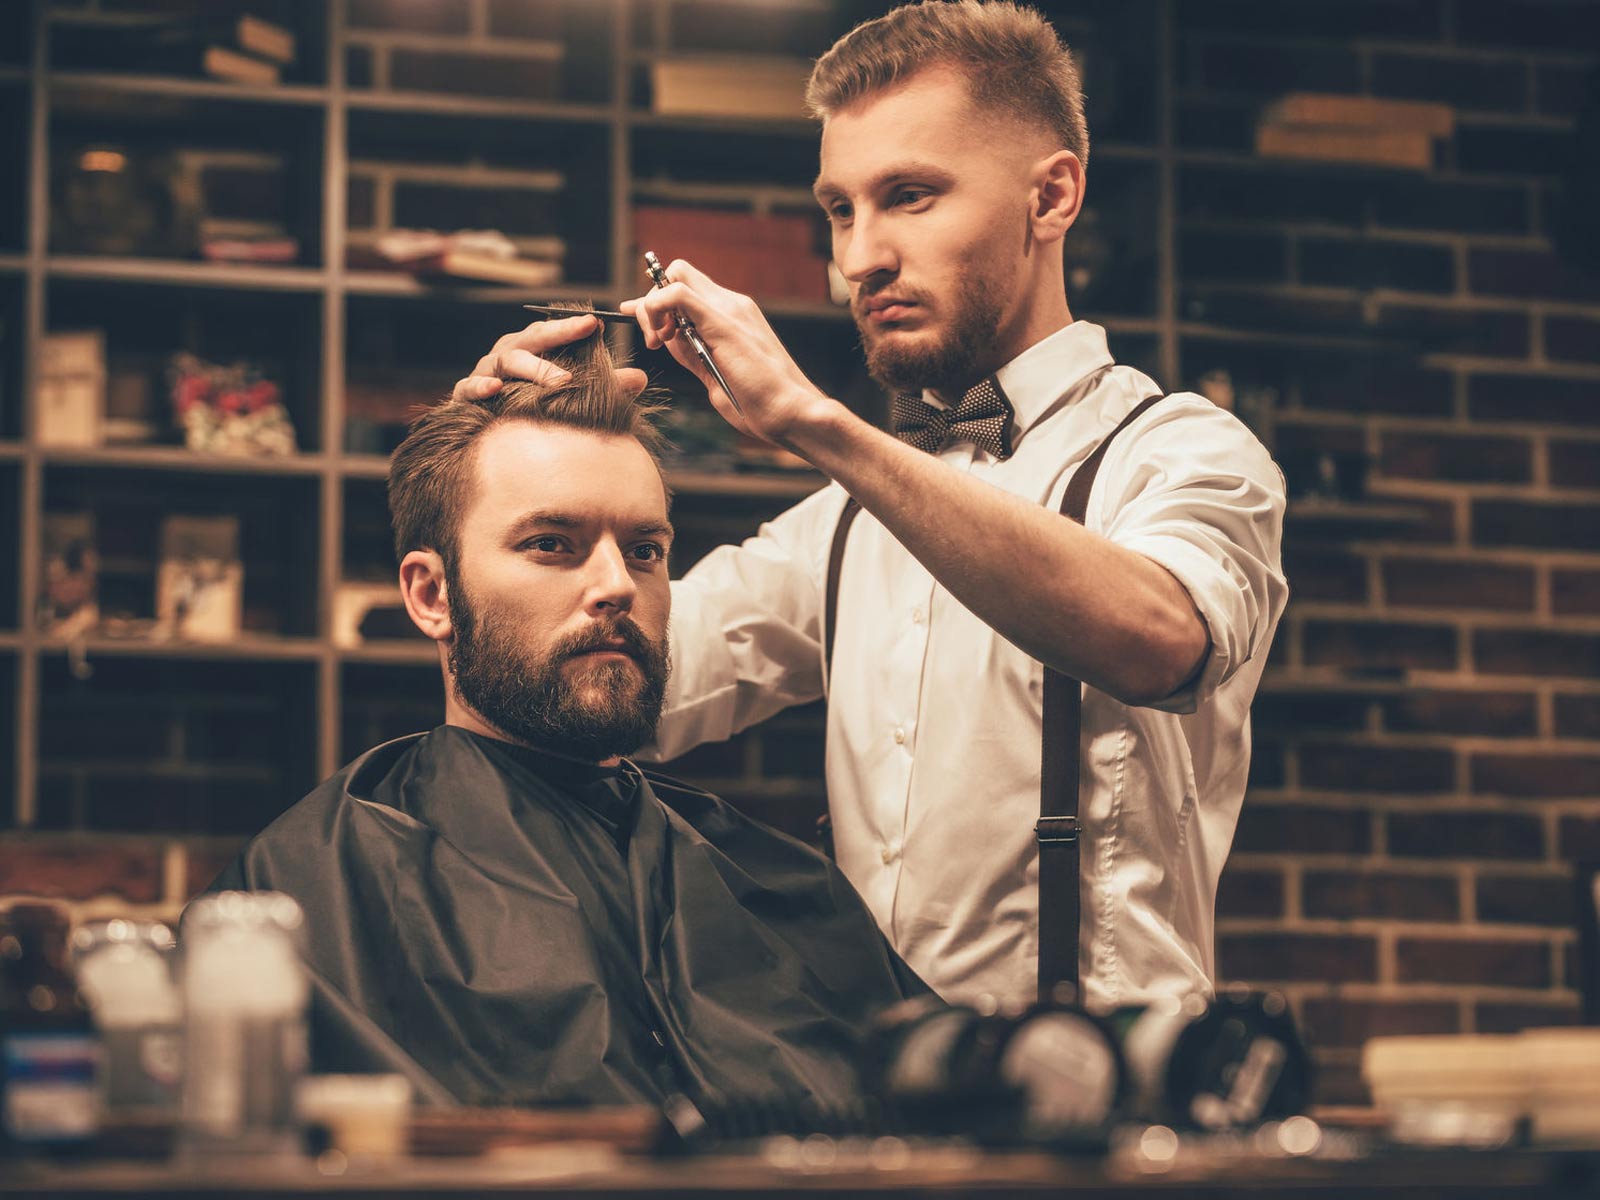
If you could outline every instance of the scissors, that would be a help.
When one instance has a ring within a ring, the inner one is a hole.
[[[674,311],[674,315],[677,326],[727,397],[738,415],[743,416],[742,408],[712,358],[709,351],[694,325],[683,313]],[[657,256],[652,251],[645,251],[643,256],[646,268],[657,288],[664,288],[669,281]]]

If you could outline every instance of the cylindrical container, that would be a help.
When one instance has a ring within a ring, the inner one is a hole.
[[[1279,994],[1231,987],[1210,1001],[1198,996],[1159,1000],[1142,1009],[1121,1011],[1113,1020],[1135,1084],[1137,1110],[1149,1120],[1208,1129],[1243,1127],[1300,1113],[1310,1096],[1311,1064],[1285,999]]]
[[[305,1071],[308,1058],[306,1016],[308,985],[299,950],[303,915],[293,898],[277,893],[225,892],[195,900],[184,915],[181,932],[184,1021],[184,1078],[181,1098],[179,1152],[182,1158],[291,1155],[299,1152],[300,1131],[294,1108],[294,1092]]]
[[[176,1112],[181,1071],[181,1004],[170,966],[175,940],[170,929],[160,922],[116,919],[88,923],[74,933],[71,946],[80,985],[88,998],[103,1044],[99,1084],[101,1103],[108,1114],[170,1116]]]
[[[101,1051],[88,1008],[69,969],[66,948],[69,923],[65,910],[52,904],[18,903],[0,916],[0,1156],[72,1152],[86,1145],[97,1133],[99,1117],[95,1081]]]
[[[994,1071],[1003,1084],[1020,1091],[1022,1114],[1017,1140],[1034,1144],[1089,1145],[1105,1138],[1114,1124],[1124,1116],[1129,1092],[1128,1070],[1111,1031],[1103,1021],[1075,1005],[1051,1004],[1032,1008],[1015,1021],[999,1048]]]
[[[1363,1049],[1362,1072],[1377,1107],[1387,1114],[1392,1139],[1410,1144],[1494,1148],[1513,1142],[1528,1106],[1528,1078],[1520,1038],[1508,1035],[1436,1035],[1369,1038]]]
[[[1525,1029],[1519,1036],[1521,1047],[1517,1057],[1527,1073],[1531,1137],[1540,1144],[1591,1147],[1600,1145],[1600,1029],[1589,1027]]]
[[[296,1098],[299,1117],[309,1126],[320,1126],[327,1132],[329,1146],[351,1158],[384,1159],[402,1155],[407,1151],[408,1123],[411,1111],[412,1087],[404,1076],[396,1074],[310,1076],[301,1082]]]

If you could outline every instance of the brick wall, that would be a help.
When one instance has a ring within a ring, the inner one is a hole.
[[[1355,1067],[1360,1041],[1376,1033],[1509,1029],[1577,1017],[1571,862],[1600,855],[1600,284],[1553,254],[1551,219],[1600,19],[1593,0],[1180,0],[1176,36],[1178,286],[1184,387],[1224,368],[1288,465],[1327,450],[1368,463],[1365,496],[1374,520],[1291,524],[1284,549],[1294,593],[1255,718],[1257,746],[1250,794],[1219,900],[1218,957],[1224,978],[1284,987],[1312,1031],[1323,1068],[1323,1100],[1362,1099]],[[116,909],[170,914],[225,861],[236,843],[219,838],[8,835],[0,851],[0,893],[71,898],[83,916]],[[1261,163],[1249,154],[1255,113],[1275,94],[1300,88],[1444,101],[1456,107],[1460,129],[1429,174]],[[679,770],[801,835],[821,802],[821,711],[811,707],[681,761]],[[389,719],[374,709],[347,731],[354,746]]]
[[[1373,1033],[1509,1030],[1577,1019],[1572,861],[1600,856],[1600,322],[1600,283],[1553,254],[1551,218],[1600,24],[1596,3],[1407,0],[1361,4],[1239,2],[1179,4],[1179,138],[1194,160],[1178,165],[1183,317],[1257,328],[1287,341],[1217,347],[1186,336],[1183,362],[1226,366],[1238,387],[1264,389],[1273,400],[1273,439],[1287,470],[1312,448],[1359,453],[1369,465],[1365,499],[1402,511],[1394,523],[1339,537],[1291,522],[1285,547],[1293,598],[1274,651],[1274,684],[1257,700],[1255,776],[1219,901],[1219,963],[1225,977],[1283,986],[1311,1028],[1322,1060],[1324,1100],[1361,1099],[1357,1046]],[[1295,88],[1447,102],[1457,110],[1458,130],[1433,173],[1272,166],[1244,161],[1254,113],[1268,97]],[[1293,344],[1295,319],[1348,345]]]

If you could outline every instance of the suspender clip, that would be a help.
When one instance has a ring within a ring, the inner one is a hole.
[[[1035,831],[1037,840],[1041,846],[1051,844],[1068,844],[1077,843],[1079,836],[1079,819],[1075,816],[1041,816],[1036,823]]]

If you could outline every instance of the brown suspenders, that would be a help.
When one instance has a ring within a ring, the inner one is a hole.
[[[1039,996],[1048,1000],[1061,983],[1076,989],[1079,982],[1080,877],[1078,816],[1081,727],[1081,683],[1046,666],[1043,681],[1040,815],[1035,830],[1039,848]],[[1158,394],[1144,399],[1109,433],[1070,478],[1059,511],[1083,525],[1091,489],[1107,448],[1116,437],[1163,397]],[[841,565],[849,530],[860,508],[852,497],[843,508],[831,546],[825,592],[824,663],[830,678]]]

